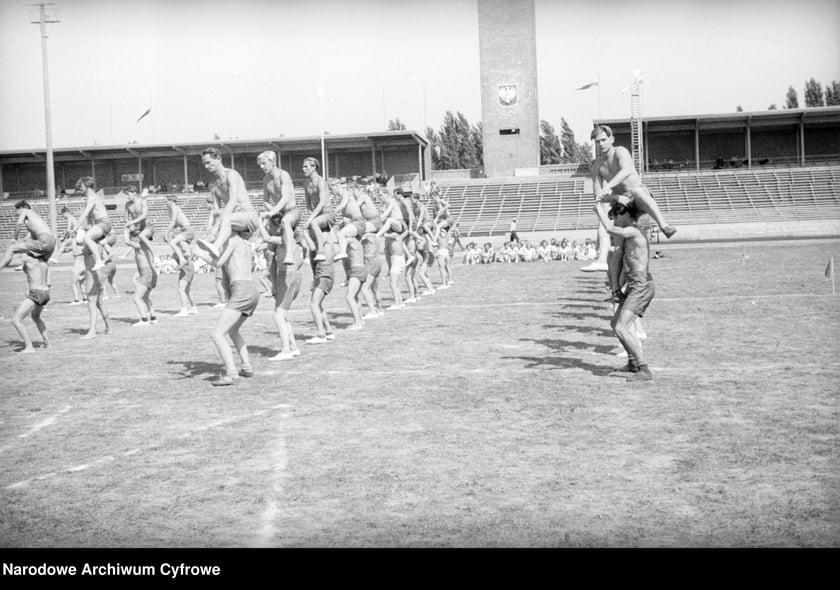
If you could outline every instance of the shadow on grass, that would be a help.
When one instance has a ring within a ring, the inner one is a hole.
[[[584,312],[561,311],[552,313],[552,317],[559,319],[571,319],[569,318],[580,320],[596,319],[607,323],[608,324],[612,318],[612,314],[604,314]]]
[[[179,365],[184,368],[174,371],[182,379],[191,379],[202,376],[206,376],[204,380],[209,381],[214,380],[217,375],[224,372],[224,368],[221,362],[212,363],[203,361],[175,361],[173,360],[166,363],[173,366]]]
[[[522,360],[528,363],[525,368],[529,369],[546,367],[560,369],[576,368],[586,370],[596,376],[605,376],[612,372],[616,367],[594,364],[573,356],[568,356],[569,349],[592,351],[601,354],[608,354],[614,349],[614,345],[593,345],[585,342],[557,339],[520,339],[524,341],[531,342],[549,348],[554,354],[544,357],[526,356],[504,357]]]
[[[564,333],[571,332],[591,334],[608,338],[616,339],[614,332],[610,329],[595,326],[581,325],[583,326],[567,325],[547,325],[542,326],[546,329],[559,330]]]

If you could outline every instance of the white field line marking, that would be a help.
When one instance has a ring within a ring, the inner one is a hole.
[[[42,429],[52,424],[56,421],[58,417],[68,412],[72,409],[72,406],[65,406],[56,414],[47,418],[41,422],[35,425],[26,432],[19,435],[19,438],[26,438],[37,432]]]
[[[279,432],[272,457],[272,465],[271,489],[267,503],[260,520],[260,525],[252,546],[258,548],[272,547],[272,542],[277,533],[276,521],[280,513],[279,500],[283,494],[285,480],[287,476],[288,454],[283,422],[289,419],[290,414],[285,412],[278,415],[282,425],[276,430]]]
[[[290,404],[279,404],[264,410],[258,410],[251,413],[228,419],[217,421],[204,426],[197,427],[186,433],[175,436],[175,440],[189,437],[194,433],[204,431],[211,427],[216,427],[265,415],[269,411],[291,408]],[[116,457],[109,455],[92,460],[89,462],[71,466],[60,470],[61,473],[76,473],[117,461]],[[35,481],[40,481],[56,475],[56,471],[51,473],[37,475],[21,481],[4,486],[4,489],[10,490],[24,487]],[[165,438],[150,444],[121,453],[121,457],[126,457],[154,449],[163,445],[169,439]]]

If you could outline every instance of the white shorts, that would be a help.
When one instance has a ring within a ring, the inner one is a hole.
[[[444,248],[442,248],[437,251],[436,256],[439,258],[449,258],[450,254],[448,249]]]
[[[406,260],[403,254],[398,256],[392,255],[391,258],[390,275],[397,275],[405,271],[406,267]]]

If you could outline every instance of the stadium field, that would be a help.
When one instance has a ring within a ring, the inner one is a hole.
[[[108,301],[114,333],[84,342],[87,307],[70,305],[69,271],[53,270],[53,299],[44,312],[54,346],[31,355],[15,355],[22,344],[8,320],[25,291],[24,273],[5,270],[0,277],[0,358],[3,365],[0,431],[0,545],[7,547],[836,547],[840,542],[840,299],[823,273],[830,256],[840,261],[840,239],[659,246],[665,257],[650,262],[658,293],[645,317],[645,350],[656,380],[635,385],[607,374],[619,366],[601,274],[581,273],[584,262],[454,266],[454,285],[353,331],[339,286],[326,300],[338,328],[335,342],[308,346],[301,341],[314,334],[305,289],[291,313],[302,356],[293,361],[269,362],[277,341],[268,298],[243,328],[256,375],[229,388],[209,386],[222,367],[209,336],[217,315],[211,274],[198,275],[193,290],[200,314],[177,319],[176,275],[163,275],[154,296],[160,325],[133,329],[136,313],[128,297]],[[121,267],[116,278],[130,292],[132,268]]]

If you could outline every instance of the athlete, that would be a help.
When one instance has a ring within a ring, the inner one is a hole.
[[[623,205],[615,202],[610,210],[613,220],[597,204],[595,209],[601,223],[609,234],[622,239],[623,247],[619,250],[623,264],[627,267],[627,285],[626,292],[614,291],[614,295],[618,298],[618,305],[611,326],[628,355],[628,364],[615,372],[621,374],[629,374],[627,381],[645,381],[652,380],[653,376],[644,357],[644,352],[633,325],[638,318],[643,316],[655,294],[655,286],[649,271],[649,245],[647,237],[640,230],[636,222],[643,212],[634,204]]]
[[[275,153],[271,151],[264,151],[258,156],[257,161],[264,174],[264,201],[266,210],[260,214],[263,219],[279,219],[283,232],[283,238],[289,243],[294,240],[295,233],[300,219],[300,212],[297,206],[292,179],[288,173],[277,166]],[[282,263],[292,266],[296,265],[292,250],[288,249]]]
[[[86,196],[86,204],[80,215],[84,228],[82,238],[90,254],[94,258],[93,270],[98,270],[104,267],[98,243],[111,231],[112,226],[108,217],[102,191],[96,192],[96,183],[94,177],[83,177],[76,182],[76,192]]]
[[[170,222],[167,229],[165,238],[178,262],[177,269],[181,270],[190,263],[192,254],[190,246],[191,242],[195,239],[195,232],[192,230],[190,222],[186,215],[178,204],[178,196],[170,193],[167,197],[167,205],[170,215]]]

